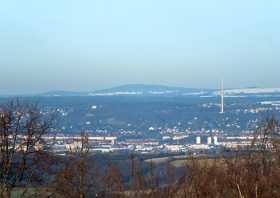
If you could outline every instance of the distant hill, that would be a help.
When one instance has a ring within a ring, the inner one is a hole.
[[[157,96],[155,95],[162,96],[196,96],[207,97],[216,96],[220,94],[220,90],[208,89],[189,88],[158,85],[133,84],[127,84],[129,85],[124,85],[107,89],[94,91],[90,92],[84,92],[62,91],[52,91],[45,93],[39,95],[42,96],[57,97],[62,96],[66,97],[69,96]],[[254,88],[234,89],[228,89],[224,90],[225,96],[256,96],[275,95],[280,94],[280,88],[258,88],[252,87]]]
[[[228,96],[264,96],[279,95],[280,93],[280,88],[257,88],[253,87],[255,88],[248,88],[232,89],[228,89],[224,90],[225,95]],[[217,95],[221,94],[220,93],[220,91],[216,91],[212,94]]]
[[[195,94],[197,95],[205,93],[205,91],[201,89],[189,88],[177,87],[158,85],[153,85],[133,84],[128,84],[130,85],[125,85],[108,89],[96,91],[91,94],[94,95],[143,95],[185,95],[183,94],[190,95]],[[208,89],[207,92],[209,91]]]
[[[130,95],[202,95],[211,93],[214,90],[207,89],[207,90],[192,88],[175,87],[159,85],[152,85],[134,84],[130,84],[128,85],[124,85],[107,89],[94,91],[92,92],[83,92],[61,91],[52,91],[45,93],[39,95],[42,96],[109,96]]]
[[[51,91],[44,93],[38,95],[41,96],[56,97],[65,96],[86,96],[89,94],[86,92],[77,92],[69,91],[57,90],[55,91]]]

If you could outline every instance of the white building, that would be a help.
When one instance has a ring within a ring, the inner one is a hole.
[[[207,140],[207,144],[210,145],[212,144],[212,137],[208,137]]]
[[[218,145],[218,137],[216,136],[213,137],[214,141],[214,145]]]
[[[201,137],[197,136],[196,139],[196,144],[201,144]]]

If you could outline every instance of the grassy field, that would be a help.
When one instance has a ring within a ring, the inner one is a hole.
[[[202,166],[211,166],[215,164],[216,162],[216,165],[220,165],[218,166],[224,165],[225,161],[225,160],[221,158],[221,159],[204,158],[195,158],[195,163],[197,163]],[[183,167],[187,165],[191,165],[193,162],[194,164],[193,160],[194,159],[188,158],[184,159],[174,160],[171,162],[171,165],[177,168]]]

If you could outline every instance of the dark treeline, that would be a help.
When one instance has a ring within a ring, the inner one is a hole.
[[[251,197],[280,197],[280,157],[279,124],[274,117],[266,120],[256,132],[256,137],[246,151],[236,151],[231,155],[226,157],[220,156],[216,158],[197,158],[190,155],[184,160],[184,164],[179,169],[170,161],[159,164],[152,160],[148,161],[142,160],[139,156],[131,154],[125,158],[120,160],[104,156],[94,155],[89,152],[87,133],[81,133],[81,139],[76,146],[71,148],[65,156],[56,156],[52,154],[51,141],[45,142],[42,137],[51,131],[54,118],[43,115],[37,105],[22,104],[16,100],[0,107],[0,197],[46,197],[69,198],[104,197],[158,197],[168,198],[209,197],[217,198],[222,197],[238,197],[242,198]]]

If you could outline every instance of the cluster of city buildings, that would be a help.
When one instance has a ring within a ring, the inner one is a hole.
[[[158,136],[153,138],[132,138],[137,133],[134,131],[128,131],[122,130],[117,133],[108,133],[108,131],[101,131],[104,136],[88,136],[88,151],[95,153],[127,152],[132,152],[144,154],[155,153],[180,153],[193,151],[197,152],[204,151],[217,151],[223,149],[238,149],[250,146],[255,137],[254,138],[253,131],[246,133],[235,133],[235,136],[230,136],[230,133],[225,133],[216,128],[206,129],[202,127],[200,131],[192,131],[191,127],[180,133],[180,127],[168,128],[163,128],[149,127],[148,131],[160,134],[160,139]],[[81,138],[78,136],[68,136],[62,135],[55,138],[54,151],[58,153],[63,153],[71,151],[82,146]],[[239,118],[232,123],[228,122],[232,119],[226,115],[222,117],[222,123],[218,123],[219,129],[223,123],[227,129],[235,129],[239,131],[241,127]],[[242,110],[244,114],[251,113],[251,114],[268,111],[267,110],[272,107],[265,107],[261,106],[261,107],[245,109],[236,109],[235,113],[239,114]],[[219,106],[220,108],[220,114],[225,114],[224,98],[225,96],[222,82],[221,86],[220,97],[221,97]],[[252,127],[257,127],[258,119],[254,120],[250,120],[247,124]],[[273,103],[269,102],[262,102],[261,105],[273,105],[277,107],[280,106],[280,102]],[[188,125],[191,126],[198,121],[199,117],[194,117],[193,120],[188,121]],[[216,103],[202,104],[202,108],[211,108]],[[96,110],[98,106],[92,106],[91,109]],[[124,136],[130,136],[130,138],[119,138]],[[90,122],[86,122],[86,125],[90,125]],[[117,136],[107,136],[112,134]],[[203,124],[208,123],[205,120]],[[178,126],[182,125],[178,122]]]
[[[215,135],[201,134],[199,136],[197,134],[193,135],[175,136],[172,137],[168,136],[164,136],[160,139],[132,139],[120,140],[115,136],[87,136],[87,143],[88,151],[94,153],[132,153],[149,154],[172,153],[185,153],[194,151],[196,152],[205,151],[210,151],[221,150],[222,148],[233,149],[249,146],[254,138],[252,135],[234,136]],[[54,138],[47,137],[51,140],[55,141],[53,145],[53,151],[58,154],[64,154],[68,152],[74,151],[82,147],[82,142],[80,136],[69,136],[61,135]]]

